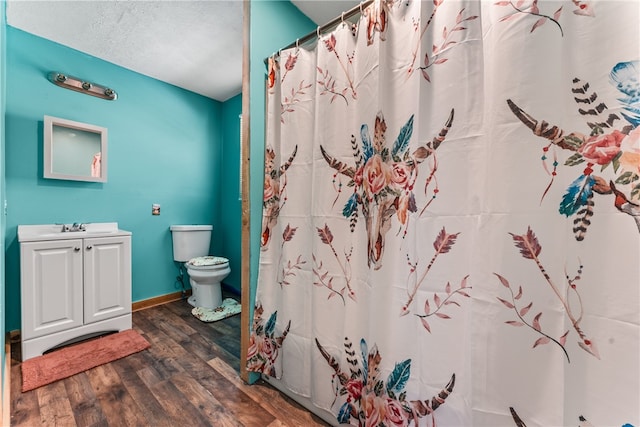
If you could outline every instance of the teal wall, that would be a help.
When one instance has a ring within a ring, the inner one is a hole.
[[[173,263],[170,224],[213,223],[215,234],[226,229],[220,218],[223,172],[222,158],[223,134],[232,132],[221,125],[221,116],[225,108],[221,103],[138,74],[88,55],[7,26],[6,42],[7,46],[6,77],[8,82],[5,123],[6,183],[8,210],[6,221],[6,330],[20,329],[19,253],[16,233],[18,224],[93,222],[118,222],[121,228],[132,232],[132,298],[137,301],[182,290],[176,284],[177,266]],[[47,115],[108,127],[108,183],[91,183],[42,179],[43,115]],[[45,78],[50,71],[59,71],[114,88],[118,94],[117,101],[107,101],[57,87]],[[212,238],[211,253],[226,257],[222,239]],[[161,216],[151,216],[152,203],[161,203]],[[239,266],[239,258],[231,264]]]
[[[239,115],[241,111],[241,95],[220,103],[177,88],[7,26],[1,43],[6,43],[6,79],[11,82],[6,95],[7,106],[2,118],[6,123],[6,195],[9,205],[5,222],[7,314],[3,331],[20,328],[19,255],[16,234],[18,224],[115,221],[123,228],[133,232],[133,300],[138,301],[180,290],[175,281],[177,269],[172,260],[170,225],[181,223],[211,223],[215,226],[211,252],[230,258],[232,272],[224,284],[240,291],[241,207],[239,196]],[[253,0],[251,4],[250,69],[251,115],[251,235],[250,300],[254,301],[258,267],[262,201],[264,142],[265,58],[285,45],[315,29],[315,24],[289,2]],[[42,179],[42,122],[44,114],[103,126],[109,128],[109,181],[103,184],[48,180]],[[59,88],[46,81],[46,74],[55,69],[115,88],[119,96],[117,101],[106,101]],[[161,216],[151,216],[151,203],[161,203]]]
[[[225,256],[230,259],[231,272],[225,281],[226,285],[239,294],[241,289],[241,244],[242,222],[242,206],[240,196],[240,121],[239,117],[242,111],[242,95],[240,94],[224,102],[222,109],[222,162],[223,174],[221,180],[222,187],[219,213],[221,222],[224,226],[213,236],[214,240],[221,239],[224,243]]]

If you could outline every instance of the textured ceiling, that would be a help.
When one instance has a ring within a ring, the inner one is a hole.
[[[291,0],[292,3],[302,12],[318,25],[322,25],[341,15],[341,13],[350,9],[359,4],[359,1],[347,0]]]
[[[7,23],[11,26],[151,77],[223,102],[241,92],[242,54],[242,0],[172,0],[137,1],[133,0],[88,1],[50,0],[45,1],[21,0],[7,0]],[[359,3],[351,0],[323,1],[319,0],[296,0],[292,2],[319,26]]]

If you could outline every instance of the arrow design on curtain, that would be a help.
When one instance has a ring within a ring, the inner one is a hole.
[[[516,427],[527,427],[523,420],[520,417],[513,407],[509,407],[512,417]],[[578,427],[594,427],[594,425],[590,422],[581,414],[578,418],[579,422]],[[632,427],[634,426],[628,423],[626,423],[621,426],[624,427]]]
[[[321,241],[330,248],[343,275],[344,281],[344,286],[340,289],[334,286],[334,280],[337,276],[333,275],[329,275],[329,270],[323,267],[323,261],[318,259],[315,254],[312,254],[314,264],[313,273],[315,277],[314,285],[326,288],[329,292],[327,299],[337,296],[341,299],[344,305],[345,301],[344,295],[346,290],[348,297],[357,302],[355,290],[351,287],[351,259],[353,251],[353,246],[349,247],[349,251],[344,250],[344,263],[338,254],[333,244],[333,235],[327,224],[322,228],[316,227],[317,233]]]
[[[424,59],[424,66],[418,67],[421,72],[423,77],[427,82],[432,82],[428,70],[432,67],[449,61],[445,56],[450,50],[457,46],[458,41],[454,40],[454,36],[462,32],[467,30],[465,22],[472,21],[479,17],[474,15],[463,17],[464,7],[457,13],[455,23],[448,29],[445,25],[442,30],[442,41],[437,45],[434,43],[431,50],[431,54],[426,53]],[[425,34],[428,27],[432,21],[436,13],[438,7],[442,2],[442,0],[434,2],[435,7],[430,18],[421,33],[416,47],[413,53],[412,62],[408,69],[408,76],[412,75],[414,71],[414,64],[419,50],[422,44],[421,40]]]
[[[583,266],[580,265],[576,275],[572,278],[566,273],[566,287],[562,290],[545,269],[539,258],[542,248],[534,232],[528,227],[526,234],[520,235],[510,233],[523,258],[534,261],[540,272],[562,305],[564,311],[580,339],[578,343],[579,347],[600,360],[599,351],[594,341],[588,338],[581,328],[580,324],[585,314],[577,284],[581,277]],[[504,306],[515,311],[518,320],[504,322],[515,327],[526,326],[534,330],[541,336],[533,343],[533,348],[552,342],[561,347],[569,363],[571,361],[565,345],[569,330],[567,330],[558,340],[542,330],[540,320],[543,312],[536,314],[531,322],[527,321],[525,317],[533,307],[533,301],[521,308],[516,307],[523,294],[522,287],[519,287],[517,293],[514,293],[512,286],[506,278],[494,272],[494,274],[505,288],[509,289],[511,296],[511,301],[496,297]],[[570,299],[572,293],[578,304],[578,313],[574,312]]]
[[[513,1],[505,0],[494,3],[498,6],[508,7],[513,10],[508,14],[500,18],[499,22],[510,20],[516,17],[528,15],[532,17],[537,18],[530,30],[530,34],[546,23],[551,22],[557,26],[560,32],[561,36],[565,36],[559,20],[563,10],[563,5],[555,11],[552,16],[541,12],[538,4],[538,0],[534,0],[530,2],[526,2],[523,0]],[[595,15],[591,2],[576,0],[572,0],[575,6],[573,13],[580,16],[594,17]]]

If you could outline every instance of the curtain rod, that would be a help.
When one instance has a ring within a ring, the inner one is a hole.
[[[358,5],[345,12],[322,26],[318,26],[316,30],[309,33],[284,47],[280,49],[280,51],[301,45],[314,39],[321,33],[331,28],[335,27],[340,23],[349,18],[361,12],[375,0],[365,0]],[[264,59],[264,63],[267,64],[270,57],[276,55],[274,54]]]

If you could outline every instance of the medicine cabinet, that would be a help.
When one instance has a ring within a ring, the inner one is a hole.
[[[60,118],[44,116],[44,178],[96,182],[107,182],[107,128]]]

